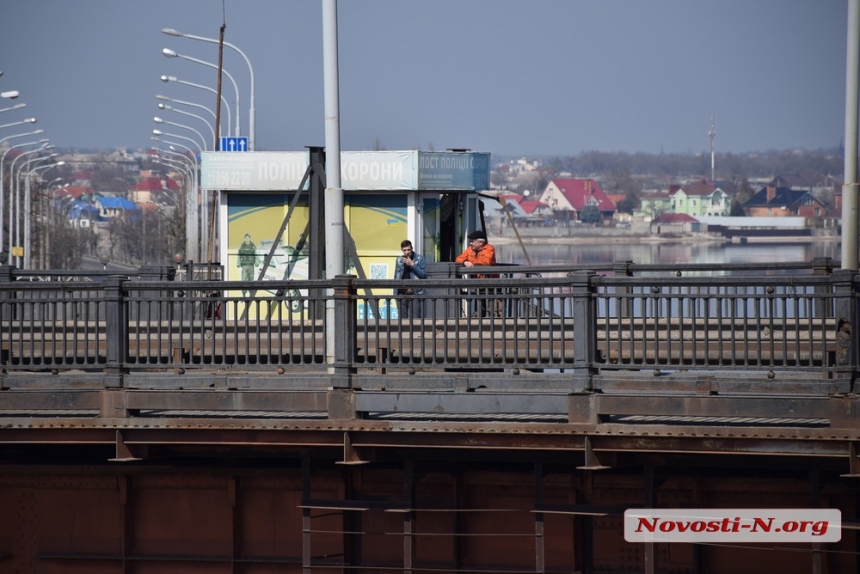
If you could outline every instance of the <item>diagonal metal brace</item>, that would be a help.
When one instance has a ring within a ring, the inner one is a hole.
[[[125,443],[124,438],[121,431],[117,429],[115,442],[116,446],[115,457],[107,460],[114,462],[129,462],[142,460],[146,455],[147,446],[143,445],[136,446],[133,453],[131,447]]]
[[[599,470],[610,469],[617,465],[616,453],[612,452],[605,452],[598,454],[593,447],[593,440],[590,436],[585,436],[585,460],[583,466],[578,466],[577,469],[588,470]]]
[[[349,432],[344,432],[344,460],[335,463],[345,465],[357,465],[372,463],[375,458],[375,448],[371,448],[353,447],[351,437]]]

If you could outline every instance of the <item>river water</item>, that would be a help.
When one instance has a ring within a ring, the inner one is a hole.
[[[559,243],[548,237],[545,242],[524,245],[533,265],[552,265],[611,264],[618,261],[631,261],[637,264],[683,264],[696,263],[723,264],[785,262],[809,262],[816,257],[829,257],[836,261],[841,259],[841,244],[839,240],[820,240],[800,242],[754,242],[742,244],[738,243],[702,242],[639,242],[621,243]],[[527,264],[522,247],[517,243],[495,244],[498,263]]]

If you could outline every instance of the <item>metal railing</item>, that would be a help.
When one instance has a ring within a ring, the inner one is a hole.
[[[44,370],[54,372],[78,370],[116,374],[191,369],[284,370],[352,374],[371,368],[380,373],[526,370],[587,379],[601,373],[679,369],[697,371],[765,369],[820,372],[825,376],[847,376],[856,370],[857,348],[849,327],[856,323],[858,283],[852,271],[786,275],[690,276],[694,273],[652,269],[635,277],[629,264],[615,266],[611,275],[582,269],[493,267],[496,278],[462,278],[452,265],[424,281],[361,280],[344,275],[331,281],[250,282],[146,280],[170,275],[152,272],[134,280],[114,275],[87,283],[14,281],[14,272],[0,273],[0,351],[5,372]],[[327,325],[325,305],[333,304],[336,325]],[[334,356],[326,356],[326,336],[335,338]]]

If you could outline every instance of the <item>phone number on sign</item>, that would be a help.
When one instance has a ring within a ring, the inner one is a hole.
[[[238,186],[246,186],[250,185],[251,179],[251,175],[248,171],[243,172],[233,171],[215,171],[209,173],[205,183],[205,187],[210,188],[218,188]]]

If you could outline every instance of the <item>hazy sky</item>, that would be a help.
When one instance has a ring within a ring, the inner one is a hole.
[[[342,0],[338,3],[341,141],[343,150],[371,150],[376,139],[388,150],[463,147],[500,154],[575,154],[588,150],[658,153],[707,151],[711,116],[716,118],[716,151],[744,152],[801,147],[811,149],[838,146],[844,136],[847,0]],[[19,90],[27,108],[0,114],[0,125],[33,116],[58,148],[150,147],[154,116],[193,127],[206,136],[210,129],[196,118],[157,109],[156,93],[215,109],[215,95],[203,89],[159,81],[162,74],[215,88],[216,69],[182,59],[167,59],[162,48],[217,64],[218,45],[161,34],[163,27],[214,39],[226,18],[225,40],[238,46],[251,60],[255,77],[257,150],[301,150],[308,145],[325,145],[321,0],[2,0],[0,10],[0,90]],[[249,135],[250,75],[245,62],[235,51],[224,49],[224,68],[239,84],[242,135]],[[222,91],[234,110],[235,91],[226,77]],[[163,131],[196,138],[192,130],[161,125]],[[177,109],[211,118],[205,110],[172,103]],[[0,137],[31,129],[17,126],[1,130]]]

